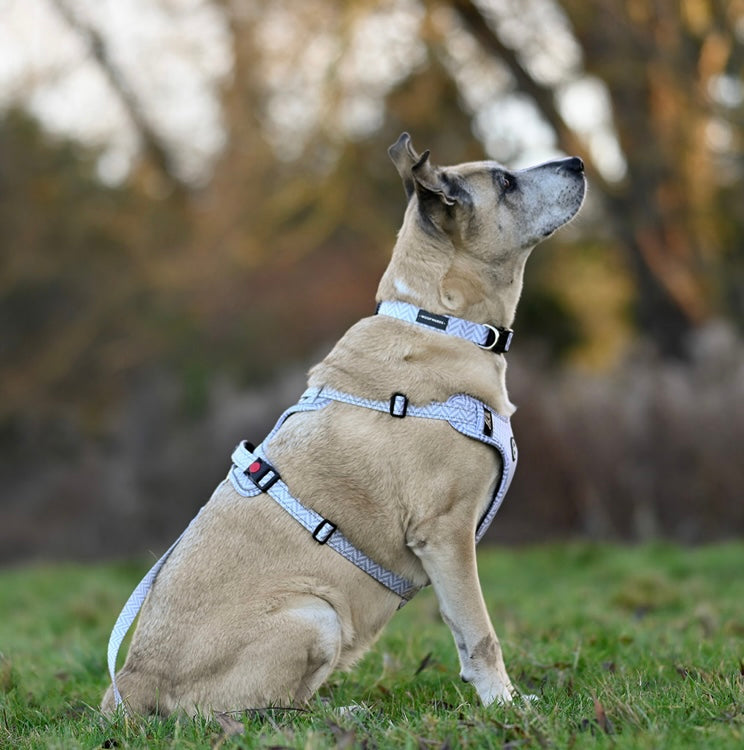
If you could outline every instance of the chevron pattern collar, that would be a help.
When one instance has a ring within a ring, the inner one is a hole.
[[[513,330],[508,328],[476,323],[452,316],[441,315],[427,311],[409,303],[393,300],[380,302],[377,307],[376,314],[381,314],[438,331],[472,342],[482,349],[498,353],[504,353],[508,351],[513,337]]]

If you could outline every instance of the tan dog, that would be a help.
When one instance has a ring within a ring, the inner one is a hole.
[[[306,702],[334,669],[349,667],[362,656],[398,608],[400,598],[326,545],[320,544],[267,494],[242,498],[226,480],[218,489],[167,560],[146,600],[126,662],[116,680],[127,707],[132,713],[222,711]],[[334,403],[321,410],[293,415],[264,448],[297,499],[335,523],[352,544],[381,565],[420,586],[431,583],[460,655],[462,679],[473,684],[484,704],[511,700],[515,692],[504,665],[500,646],[486,610],[476,570],[475,531],[499,479],[501,464],[494,449],[455,432],[446,422],[412,417],[403,419],[345,403]],[[586,191],[582,162],[574,157],[511,173],[490,160],[440,169],[415,152],[405,133],[389,150],[410,199],[390,264],[381,281],[377,300],[401,300],[432,312],[509,328],[521,293],[524,266],[531,248],[577,214]],[[505,388],[505,358],[466,341],[379,314],[356,323],[310,374],[310,386],[327,386],[366,398],[388,400],[397,392],[406,393],[412,405],[443,401],[458,393],[471,394],[505,417],[514,412]],[[101,705],[105,713],[114,709],[111,687]]]

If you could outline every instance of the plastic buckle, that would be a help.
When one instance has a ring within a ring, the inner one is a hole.
[[[509,351],[514,332],[512,329],[501,327],[496,327],[486,324],[483,325],[490,331],[485,344],[477,344],[480,348],[498,353],[504,353]]]
[[[316,527],[311,536],[321,545],[325,545],[337,528],[336,525],[325,519],[323,519]]]
[[[397,418],[403,418],[406,416],[408,405],[408,398],[403,394],[398,392],[393,394],[390,400],[389,411],[390,415]]]
[[[244,472],[253,482],[262,492],[266,492],[281,478],[279,474],[269,463],[264,461],[260,458],[256,458],[248,467]]]

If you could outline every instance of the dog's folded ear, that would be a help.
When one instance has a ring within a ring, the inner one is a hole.
[[[453,206],[458,200],[448,183],[444,181],[442,172],[433,167],[429,161],[430,150],[426,150],[421,156],[417,163],[412,166],[412,174],[416,190],[422,203],[432,198],[437,199],[447,206]]]
[[[414,182],[412,174],[412,168],[421,158],[417,153],[413,147],[410,136],[407,132],[403,132],[395,143],[389,147],[388,153],[402,179],[407,199],[410,200],[415,190]]]
[[[423,200],[427,200],[433,197],[447,206],[452,206],[458,201],[457,194],[451,190],[451,186],[442,179],[442,173],[430,164],[429,157],[430,153],[428,149],[422,154],[418,154],[412,144],[410,135],[405,131],[388,150],[388,152],[402,179],[408,201],[416,191]]]

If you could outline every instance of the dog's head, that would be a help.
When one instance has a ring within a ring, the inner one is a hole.
[[[448,167],[434,166],[429,159],[429,150],[419,155],[406,132],[388,150],[403,182],[409,204],[398,244],[401,248],[429,246],[446,255],[446,267],[438,281],[438,302],[450,310],[464,312],[467,307],[478,303],[477,296],[499,296],[504,289],[508,297],[506,308],[515,308],[521,287],[522,268],[530,250],[577,214],[582,204],[586,187],[582,160],[576,157],[565,158],[525,169],[512,171],[493,161],[470,162]],[[463,287],[463,283],[482,288],[469,291]],[[418,296],[429,297],[419,285]]]
[[[489,237],[495,242],[494,251],[517,251],[531,248],[568,222],[577,214],[583,202],[585,187],[583,162],[577,157],[564,158],[521,170],[510,171],[496,162],[486,161],[465,163],[449,167],[437,167],[430,162],[428,150],[419,155],[415,150],[408,133],[403,133],[395,144],[390,147],[389,153],[401,176],[408,199],[416,195],[421,219],[428,228],[448,233],[466,242],[480,244],[479,237]]]

